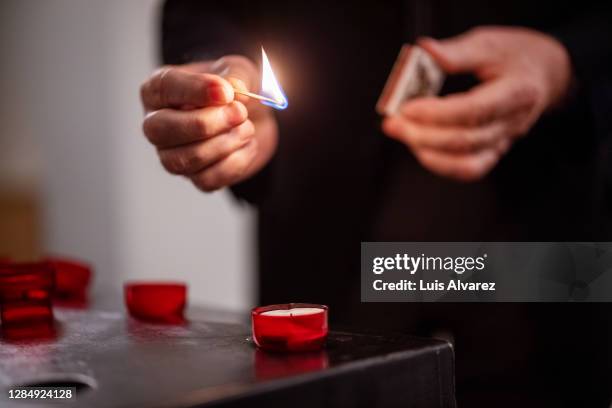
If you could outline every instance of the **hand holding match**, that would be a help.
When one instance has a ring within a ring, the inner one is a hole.
[[[390,137],[396,139],[409,147],[423,166],[439,175],[463,181],[475,181],[489,173],[517,138],[523,135],[528,131],[543,112],[561,102],[568,91],[571,75],[570,61],[565,48],[555,39],[545,34],[523,28],[482,27],[470,31],[462,35],[445,40],[423,39],[419,43],[448,74],[472,73],[481,81],[479,85],[465,92],[439,97],[433,96],[410,99],[400,107],[398,113],[387,117],[383,123],[383,131]]]
[[[254,99],[240,94],[256,86],[260,77],[257,69],[251,61],[241,56],[227,56],[218,60],[177,66],[166,66],[155,72],[141,87],[141,98],[146,114],[143,124],[143,130],[148,140],[156,147],[161,163],[168,172],[186,177],[202,190],[209,192],[237,183],[251,176],[261,169],[274,153],[276,147],[277,131],[275,120],[269,109]]]

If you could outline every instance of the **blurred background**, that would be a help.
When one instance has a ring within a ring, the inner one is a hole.
[[[107,1],[103,2],[64,0],[3,0],[0,4],[0,56],[1,123],[0,142],[0,254],[20,260],[34,259],[47,253],[71,256],[91,262],[95,269],[93,296],[113,292],[120,296],[123,282],[129,279],[177,279],[189,282],[189,302],[235,310],[250,306],[254,298],[253,253],[251,244],[253,215],[226,192],[202,194],[187,182],[165,173],[141,132],[142,111],[139,100],[139,86],[158,63],[157,37],[160,2],[156,0]]]

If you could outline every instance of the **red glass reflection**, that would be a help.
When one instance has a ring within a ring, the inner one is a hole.
[[[327,352],[323,350],[311,352],[282,354],[276,353],[272,353],[259,349],[255,349],[255,375],[258,380],[264,380],[285,377],[310,372],[322,370],[328,367],[329,363],[328,359]]]
[[[31,322],[27,324],[4,324],[0,325],[0,330],[3,340],[10,341],[42,341],[57,339],[57,329],[54,320],[49,321]]]

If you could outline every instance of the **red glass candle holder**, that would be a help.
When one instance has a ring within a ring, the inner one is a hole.
[[[264,350],[286,352],[319,350],[324,346],[328,331],[328,307],[323,305],[297,303],[283,304],[257,307],[252,310],[252,326],[253,338],[256,345]]]
[[[33,300],[21,301],[13,301],[3,302],[3,303],[0,309],[0,316],[3,325],[18,324],[26,324],[43,321],[53,321],[53,314],[51,305],[48,299],[37,301]]]
[[[53,257],[49,257],[45,260],[52,266],[55,271],[55,286],[54,297],[58,299],[65,300],[84,301],[87,297],[87,290],[91,280],[92,272],[91,266],[82,262],[65,258]]]
[[[186,303],[187,287],[186,283],[174,282],[131,282],[124,285],[125,302],[128,310],[131,316],[137,319],[152,322],[160,323],[177,324],[184,323],[185,319],[183,315]]]
[[[55,334],[51,296],[54,286],[54,272],[52,267],[44,262],[39,263],[12,263],[0,264],[0,314],[2,338],[15,340],[49,338]]]
[[[38,263],[18,263],[0,264],[0,303],[15,301],[24,301],[29,300],[40,301],[49,299],[54,289],[55,281],[53,268],[46,262]]]

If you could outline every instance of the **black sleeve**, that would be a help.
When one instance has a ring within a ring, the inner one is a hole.
[[[161,41],[162,61],[167,64],[181,64],[201,60],[215,59],[228,54],[240,54],[252,57],[253,46],[249,44],[250,29],[247,25],[247,9],[241,0],[233,0],[231,8],[227,2],[219,1],[214,2],[193,0],[168,0],[163,4],[161,27]]]
[[[577,92],[582,92],[588,95],[595,133],[602,144],[602,151],[610,151],[612,140],[612,118],[609,113],[612,105],[612,3],[607,0],[597,6],[592,7],[585,12],[580,14],[568,25],[554,31],[553,35],[562,42],[568,51],[572,62]],[[602,166],[604,173],[606,202],[612,201],[612,166],[609,161],[605,160]],[[607,157],[607,153],[601,157]]]
[[[562,42],[568,51],[574,68],[574,73],[579,82],[584,84],[595,83],[603,77],[609,76],[612,72],[612,7],[609,0],[590,8],[584,12],[577,15],[575,19],[568,25],[564,27],[558,27],[553,31],[553,35]]]
[[[561,27],[554,28],[551,32],[566,48],[570,56],[573,68],[574,80],[574,87],[571,100],[572,104],[587,104],[592,116],[593,131],[599,140],[607,144],[612,142],[612,117],[609,113],[612,99],[612,5],[610,1],[596,3],[579,12],[577,7],[576,16],[568,23]],[[612,174],[612,166],[606,165],[610,172]],[[612,175],[610,178],[612,184]]]
[[[224,55],[233,54],[245,55],[258,62],[259,43],[256,39],[256,29],[248,24],[254,19],[248,18],[256,2],[252,0],[234,0],[230,3],[225,1],[167,0],[163,5],[161,24],[161,56],[164,64],[182,64],[195,61],[216,59]],[[232,187],[232,191],[237,198],[242,199],[254,204],[261,202],[268,188],[275,159],[257,174],[249,179]]]

